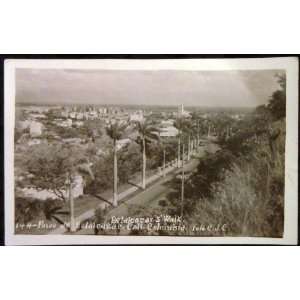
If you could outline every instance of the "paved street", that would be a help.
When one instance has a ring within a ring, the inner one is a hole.
[[[111,216],[120,216],[128,214],[128,206],[133,205],[145,205],[150,206],[153,201],[158,201],[164,198],[165,195],[170,191],[170,187],[166,183],[170,182],[170,181],[175,175],[180,173],[182,169],[174,169],[174,171],[170,173],[164,178],[163,178],[150,187],[146,190],[137,194],[137,195],[131,198],[125,202],[119,205],[118,207],[111,210],[108,215]],[[184,166],[185,173],[191,171],[197,167],[198,163],[198,159],[194,159]]]
[[[156,182],[151,186],[144,191],[141,192],[129,199],[120,204],[119,206],[110,210],[107,216],[109,217],[114,216],[128,216],[129,214],[128,207],[137,205],[136,206],[140,205],[144,206],[148,208],[155,206],[157,202],[164,199],[166,195],[170,192],[170,188],[167,184],[177,174],[181,173],[181,169],[175,169],[171,172],[164,178],[162,178]],[[198,159],[192,159],[189,163],[184,166],[185,173],[193,170],[197,167],[198,163]],[[92,234],[95,232],[90,229],[84,229],[77,232],[76,234],[80,234],[84,235],[88,234]]]

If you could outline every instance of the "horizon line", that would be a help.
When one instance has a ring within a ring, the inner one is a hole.
[[[157,106],[162,107],[177,107],[183,105],[181,104],[172,104],[168,105],[156,104],[111,104],[105,103],[101,104],[93,103],[42,103],[22,102],[17,102],[14,104],[19,105],[26,105],[47,106],[63,106],[86,105],[107,106],[117,106],[115,107],[122,106],[138,106],[153,107]],[[259,105],[249,106],[218,106],[192,105],[188,105],[182,104],[187,108],[191,107],[208,108],[255,108]]]

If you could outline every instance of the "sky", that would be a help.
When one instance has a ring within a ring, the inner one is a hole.
[[[253,107],[267,103],[272,93],[279,88],[275,75],[283,72],[279,70],[216,71],[207,71],[145,70],[88,70],[54,69],[16,69],[16,103],[53,104],[69,105],[67,104],[132,105],[167,105],[167,106],[183,104],[187,106],[224,107]]]

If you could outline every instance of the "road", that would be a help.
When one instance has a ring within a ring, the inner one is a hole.
[[[154,200],[156,202],[163,199],[166,194],[170,191],[170,187],[166,184],[173,179],[176,174],[181,173],[181,169],[177,169],[177,170],[169,174],[165,177],[155,183],[146,190],[137,194],[135,196],[124,202],[117,207],[111,210],[108,214],[108,216],[124,216],[128,215],[128,207],[132,205],[144,205],[149,207]],[[184,166],[185,172],[189,172],[196,168],[198,164],[198,159],[194,159]]]
[[[147,208],[155,207],[159,201],[165,199],[166,196],[171,190],[168,184],[177,174],[181,173],[181,169],[177,169],[171,173],[170,173],[163,178],[159,180],[149,187],[144,191],[140,192],[134,196],[120,204],[119,206],[110,210],[107,215],[108,219],[113,216],[125,216],[130,216],[129,208],[131,207],[135,208],[139,206],[143,206]],[[189,172],[195,169],[199,163],[198,159],[193,159],[188,163],[184,167],[185,172]],[[81,235],[95,234],[92,229],[82,229],[75,233]]]

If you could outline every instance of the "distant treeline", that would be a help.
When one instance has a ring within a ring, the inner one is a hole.
[[[33,106],[54,108],[58,106],[71,107],[75,106],[80,107],[90,107],[88,106],[97,107],[115,107],[115,108],[119,107],[126,110],[131,111],[141,110],[157,112],[172,112],[177,111],[179,105],[174,105],[170,106],[166,105],[140,105],[108,104],[99,104],[87,103],[89,104],[73,103],[69,104],[63,103],[41,103],[39,104],[35,103],[27,102],[25,103],[16,103],[16,107],[28,107]],[[214,113],[222,112],[229,113],[249,113],[253,111],[256,107],[223,107],[189,106],[184,106],[185,110],[191,112]]]

